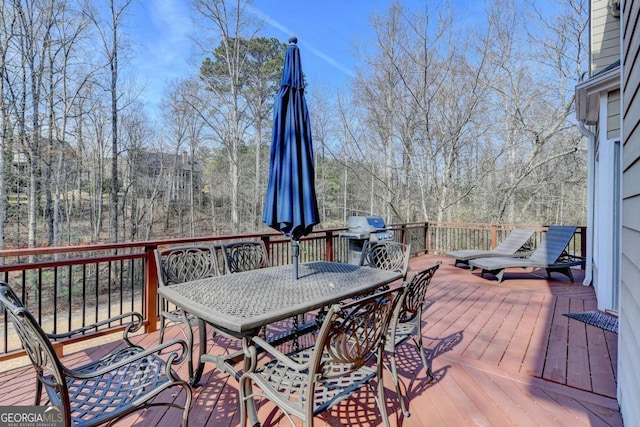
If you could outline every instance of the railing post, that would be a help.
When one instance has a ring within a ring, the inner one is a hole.
[[[580,256],[584,259],[586,260],[587,256],[587,227],[580,227]],[[581,269],[585,270],[586,266],[586,263],[582,263],[581,265]]]
[[[326,261],[333,261],[334,259],[333,233],[332,231],[328,231],[326,232],[325,243],[325,255]]]
[[[270,236],[266,235],[264,235],[260,237],[262,238],[261,239],[265,245],[265,247],[267,252],[267,256],[270,260],[271,258],[271,251],[270,240]]]
[[[403,223],[400,228],[400,232],[401,236],[400,237],[400,243],[406,244],[406,232],[407,230],[406,225],[407,224]]]
[[[424,235],[424,242],[425,254],[428,254],[430,249],[429,228],[429,222],[425,222],[424,227],[425,232]]]
[[[491,249],[494,249],[497,245],[497,225],[495,224],[491,224]]]
[[[157,311],[158,301],[158,295],[157,291],[158,287],[158,273],[154,255],[154,250],[157,246],[145,246],[145,285],[144,289],[145,295],[145,308],[146,316],[148,321],[144,331],[147,333],[155,332],[157,329],[158,315]]]

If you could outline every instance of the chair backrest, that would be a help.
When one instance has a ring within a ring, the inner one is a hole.
[[[403,278],[407,275],[410,253],[410,244],[406,244],[390,241],[380,241],[374,242],[368,241],[363,248],[359,265],[366,266],[391,271],[402,272]]]
[[[434,265],[426,269],[414,273],[406,284],[406,291],[403,297],[399,302],[396,308],[397,313],[394,315],[393,324],[410,322],[418,316],[421,316],[427,291],[432,278],[441,264],[440,260]]]
[[[30,311],[26,308],[10,286],[4,282],[0,282],[0,305],[4,306],[6,314],[12,321],[15,330],[36,372],[37,379],[46,389],[52,405],[63,406],[66,418],[70,417],[70,410],[69,395],[64,373],[64,369],[50,341]]]
[[[495,252],[509,254],[515,253],[531,238],[535,231],[531,229],[513,229],[506,238],[499,243],[493,250]]]
[[[246,241],[242,242],[237,242],[223,245],[223,251],[225,256],[226,270],[229,273],[234,273],[253,270],[262,268],[269,267],[270,263],[264,242],[262,241]]]
[[[198,279],[220,275],[220,271],[218,267],[218,261],[215,247],[205,246],[184,246],[186,247],[171,248],[160,251],[155,250],[155,256],[159,277],[159,286],[170,285]]]
[[[573,237],[576,230],[576,226],[555,226],[549,226],[544,238],[532,254],[529,259],[534,262],[547,265],[553,264],[557,262]]]
[[[384,345],[387,330],[395,307],[405,287],[399,289],[389,290],[344,304],[336,304],[329,309],[318,334],[313,354],[310,361],[310,382],[316,382],[337,378],[357,370],[368,363],[371,359],[380,356]]]

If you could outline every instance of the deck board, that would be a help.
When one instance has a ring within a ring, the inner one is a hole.
[[[555,301],[554,297],[546,295],[541,302],[540,311],[533,326],[531,333],[530,343],[524,358],[524,362],[520,371],[526,374],[537,377],[542,377],[545,364],[545,360],[551,328],[551,322],[549,321],[555,307],[552,305]]]
[[[586,325],[585,328],[589,343],[588,350],[593,391],[596,393],[611,396],[615,395],[616,389],[616,384],[614,371],[614,367],[611,363],[607,342],[606,335],[618,336],[614,334],[592,326]]]
[[[476,310],[476,315],[472,327],[464,330],[468,338],[468,345],[465,346],[463,354],[472,359],[479,359],[482,355],[496,332],[496,327],[501,323],[501,319],[504,315],[505,306],[503,303],[509,293],[501,291],[494,294],[490,302],[480,310]]]
[[[404,419],[386,374],[387,405],[391,426],[412,427],[429,425],[448,426],[528,426],[543,425],[566,426],[623,426],[616,399],[617,335],[563,316],[566,312],[596,310],[594,288],[580,285],[582,271],[576,271],[576,283],[571,283],[559,274],[548,280],[544,271],[512,270],[500,284],[491,275],[481,279],[479,272],[453,266],[452,260],[433,256],[411,258],[411,270],[426,268],[441,259],[443,264],[434,277],[427,295],[429,306],[425,313],[424,341],[436,380],[429,384],[414,345],[408,342],[398,349],[398,365],[412,417]],[[193,404],[190,416],[190,426],[237,426],[239,422],[237,381],[207,364],[200,385],[193,389]],[[372,393],[363,388],[354,397],[343,402],[318,420],[317,425],[377,426],[382,424]],[[0,362],[0,405],[32,404],[35,377],[30,367],[15,367],[15,363]],[[115,425],[120,426],[179,425],[181,413],[175,409],[156,408],[135,413]],[[72,365],[95,358],[117,344],[101,343],[65,356],[64,362]],[[290,425],[271,402],[258,401],[258,412],[264,426]],[[239,350],[240,342],[219,335],[205,343],[208,352],[219,354]],[[154,333],[134,338],[144,346],[157,344],[158,334]],[[162,398],[183,401],[185,397],[169,390]],[[170,327],[166,339],[180,336],[178,327]],[[184,362],[176,371],[185,378],[187,368]]]
[[[567,360],[568,319],[561,314],[569,312],[569,298],[565,297],[557,297],[552,322],[543,374],[543,378],[560,383],[566,383]]]
[[[521,322],[523,314],[530,298],[530,294],[520,292],[510,301],[507,300],[512,296],[505,300],[509,305],[507,312],[491,343],[482,355],[481,360],[499,365],[503,358],[519,323]]]
[[[567,385],[585,390],[592,390],[591,375],[584,375],[585,372],[590,372],[589,359],[589,353],[587,349],[587,325],[582,322],[568,322],[569,334],[569,338],[567,360]],[[584,311],[584,301],[573,298],[570,302],[570,312],[580,312]]]
[[[519,371],[523,368],[524,359],[531,344],[532,332],[536,321],[540,312],[540,306],[544,298],[542,295],[530,293],[527,303],[523,310],[521,318],[514,330],[503,357],[498,366],[508,370]]]

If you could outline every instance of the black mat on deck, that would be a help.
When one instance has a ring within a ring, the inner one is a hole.
[[[594,311],[590,311],[586,312],[566,313],[564,315],[570,318],[578,320],[590,325],[595,326],[600,328],[611,332],[618,333],[618,318],[613,316],[598,312]]]

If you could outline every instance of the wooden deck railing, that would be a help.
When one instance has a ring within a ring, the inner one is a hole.
[[[279,233],[257,233],[251,234],[176,239],[126,243],[6,250],[0,252],[0,278],[12,286],[46,331],[53,333],[62,333],[132,310],[143,313],[147,333],[157,329],[158,300],[157,295],[157,273],[153,255],[153,249],[197,243],[219,245],[231,241],[260,239],[265,242],[272,265],[291,263],[290,240]],[[411,244],[413,254],[439,253],[462,248],[491,249],[514,227],[524,225],[443,223],[424,222],[419,223],[392,224],[388,228],[394,231],[395,240]],[[300,262],[323,260],[349,262],[349,244],[339,234],[344,228],[318,230],[300,241]],[[20,355],[19,344],[8,325],[8,320],[2,311],[0,319],[0,360]],[[575,254],[585,256],[585,228],[581,227],[570,244],[569,251]],[[538,230],[531,245],[536,245],[546,227],[541,225],[526,225]],[[93,337],[119,329],[121,325],[112,326],[87,335]],[[63,346],[87,337],[86,336],[55,345],[61,352]]]

